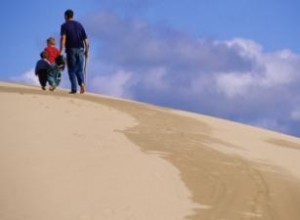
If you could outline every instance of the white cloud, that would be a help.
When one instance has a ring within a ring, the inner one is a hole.
[[[298,107],[292,111],[290,115],[291,119],[295,120],[296,121],[300,122],[300,107]]]
[[[90,89],[96,92],[113,96],[128,98],[131,98],[130,92],[127,88],[130,86],[131,82],[130,83],[131,73],[120,70],[116,72],[109,75],[97,76],[94,77],[89,84]]]
[[[240,55],[246,57],[259,58],[262,53],[262,47],[258,44],[253,41],[248,39],[236,38],[235,39],[228,41],[222,42],[225,43],[229,47],[238,49]]]
[[[242,72],[216,73],[215,77],[218,89],[222,92],[229,98],[236,96],[245,96],[254,91],[263,91],[267,89],[271,92],[279,89],[283,87],[288,87],[284,89],[288,91],[290,84],[300,79],[298,72],[300,58],[299,55],[294,54],[290,51],[286,50],[267,54],[263,53],[259,45],[256,46],[254,42],[251,42],[250,47],[247,39],[245,44],[242,39],[227,43],[230,45],[241,45],[243,49],[242,55],[247,57],[247,52],[251,58],[255,54],[257,67],[248,72]]]
[[[39,85],[39,82],[37,77],[34,72],[34,69],[32,69],[18,76],[14,76],[10,78],[11,81],[24,83],[27,84]]]
[[[216,85],[216,89],[217,89],[226,96],[226,97],[231,98],[238,96],[243,96],[243,97],[247,96],[252,86],[255,86],[256,83],[258,83],[254,76],[250,73],[243,74],[241,73],[219,73],[215,74]]]
[[[168,73],[167,70],[163,67],[159,67],[152,69],[146,74],[144,79],[142,80],[146,82],[145,84],[152,89],[158,90],[159,91],[164,91],[168,89],[169,89],[169,85],[164,81],[164,75],[165,77]]]

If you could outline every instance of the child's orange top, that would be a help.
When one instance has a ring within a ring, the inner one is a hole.
[[[55,60],[60,54],[59,50],[55,47],[55,38],[51,37],[47,39],[47,47],[43,50],[46,51],[48,54],[48,58],[47,58],[48,60],[51,64],[55,62]]]
[[[59,51],[56,47],[52,46],[47,46],[49,47],[46,47],[44,51],[46,51],[48,54],[48,58],[47,58],[48,60],[51,64],[55,62],[55,59],[59,56],[60,52]]]

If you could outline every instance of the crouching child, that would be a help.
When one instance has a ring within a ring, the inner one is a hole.
[[[37,61],[35,69],[35,74],[38,78],[42,89],[45,90],[46,90],[46,87],[48,79],[48,72],[50,65],[49,61],[47,59],[47,53],[48,52],[44,51],[40,53],[40,57],[41,59]]]
[[[55,59],[55,63],[50,65],[50,66],[48,69],[48,82],[50,86],[49,90],[53,92],[60,83],[61,81],[61,72],[64,71],[65,67],[65,60],[63,56],[61,55],[60,55]]]

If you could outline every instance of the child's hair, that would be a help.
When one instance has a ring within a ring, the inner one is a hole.
[[[40,54],[40,57],[43,59],[47,58],[47,54],[48,55],[46,51],[42,51]]]
[[[53,45],[57,44],[55,42],[55,38],[53,37],[49,37],[47,40],[47,44]]]

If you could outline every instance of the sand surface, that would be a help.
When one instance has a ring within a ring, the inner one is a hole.
[[[37,87],[0,83],[1,118],[0,138],[0,220],[7,220],[78,220],[155,220],[212,219],[225,220],[256,219],[300,220],[300,139],[282,134],[210,117],[92,94],[79,95],[71,95],[61,89],[54,92],[42,91]]]

